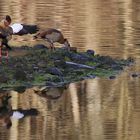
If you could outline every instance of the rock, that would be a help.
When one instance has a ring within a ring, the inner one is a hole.
[[[46,81],[46,86],[52,87],[56,86],[56,83],[48,81]]]
[[[86,54],[87,53],[89,55],[90,55],[94,56],[95,52],[94,50],[87,50]]]
[[[126,60],[130,63],[134,63],[134,59],[130,57]]]
[[[33,70],[36,71],[40,70],[39,69],[39,67],[37,66],[33,66]]]
[[[96,75],[90,75],[89,73],[89,75],[82,77],[81,76],[81,80],[90,79],[95,79],[96,77]]]
[[[46,81],[45,85],[48,87],[65,87],[66,83],[67,85],[71,82],[57,82],[57,83],[53,81]]]
[[[77,69],[74,71],[78,74],[76,75],[80,75],[84,74],[84,71],[79,69]]]
[[[18,86],[20,87],[16,87],[13,89],[19,93],[22,93],[26,91],[26,86]]]
[[[63,76],[63,72],[62,74],[61,70],[57,69],[59,68],[54,67],[52,68],[47,68],[46,71],[47,72],[54,75]]]
[[[62,81],[64,81],[63,76],[63,74],[60,69],[59,69],[55,67],[51,68],[47,68],[46,71],[47,73],[51,73],[50,74],[59,76],[59,79]],[[57,81],[59,80],[57,79],[56,79]]]
[[[138,74],[134,73],[131,75],[133,78],[138,77]]]
[[[66,47],[62,46],[64,47],[59,48],[60,50],[65,51],[69,51],[70,48]]]
[[[53,55],[49,57],[51,58],[50,59],[55,61],[59,60],[63,60],[64,59],[62,55]]]
[[[22,49],[26,50],[31,49],[27,46],[22,46],[18,49]]]
[[[87,78],[91,79],[95,79],[96,77],[96,75],[87,75]]]
[[[27,74],[26,76],[28,80],[29,81],[33,81],[34,79],[33,75],[31,74]]]
[[[78,63],[70,62],[66,61],[66,65],[67,65],[73,68],[77,68],[78,70],[78,68],[82,69],[86,69],[95,70],[96,68],[96,66],[90,66]]]
[[[70,51],[77,53],[77,48],[75,47],[70,47]]]
[[[6,83],[11,79],[7,78],[9,77],[7,76],[3,74],[4,75],[0,75],[0,83],[3,84],[1,83]]]
[[[88,61],[87,62],[95,60],[93,58],[93,56],[89,55],[86,53],[81,53],[78,55],[80,55],[83,60],[84,58],[84,61]]]
[[[39,45],[35,45],[34,48],[35,49],[48,49],[45,45],[41,44],[37,44]]]
[[[54,60],[54,65],[57,67],[64,68],[65,70],[66,66],[66,62],[63,60],[56,60],[55,62]]]
[[[13,78],[20,81],[24,81],[27,80],[26,73],[21,69],[16,69],[15,74],[14,72]]]
[[[80,62],[84,63],[88,61],[89,60],[87,56],[86,58],[85,56],[81,54],[82,55],[78,54],[72,53],[71,54],[69,58],[73,61],[76,62]]]
[[[109,79],[115,79],[117,77],[115,76],[109,76]]]
[[[110,66],[115,70],[123,70],[123,67],[119,65],[115,65],[117,64]]]
[[[46,62],[42,61],[41,61],[37,63],[38,67],[45,68],[47,66]]]
[[[99,56],[97,60],[102,64],[111,65],[109,66],[114,65],[117,63],[111,58],[112,57],[107,56],[100,56],[100,58]]]

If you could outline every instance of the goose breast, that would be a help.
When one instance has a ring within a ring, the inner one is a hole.
[[[51,40],[53,42],[58,42],[61,38],[61,34],[57,32],[52,32],[51,34],[47,34],[46,33],[45,38]]]

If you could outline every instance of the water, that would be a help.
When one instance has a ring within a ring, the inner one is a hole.
[[[20,94],[13,92],[11,102],[13,109],[21,108],[24,109],[36,108],[39,112],[39,116],[31,116],[20,119],[12,119],[12,127],[8,130],[1,126],[0,129],[0,140],[140,140],[140,119],[139,121],[140,114],[140,77],[132,78],[131,73],[140,73],[140,13],[140,2],[137,0],[134,1],[130,0],[110,0],[106,1],[102,0],[68,0],[70,1],[60,0],[57,1],[53,0],[50,1],[46,0],[19,0],[0,0],[0,17],[9,14],[13,17],[13,22],[27,23],[32,24],[37,23],[42,28],[47,28],[51,27],[60,29],[70,42],[72,46],[77,47],[79,51],[84,51],[88,49],[94,49],[96,53],[103,55],[109,55],[115,58],[123,58],[134,57],[136,64],[118,75],[116,79],[112,80],[105,78],[96,78],[92,80],[88,80],[77,83],[70,84],[67,90],[61,91],[62,96],[59,99],[55,100],[48,99],[41,97],[34,93],[32,89],[27,90],[24,94]],[[31,41],[26,36],[21,39],[17,37],[16,41]],[[56,89],[49,91],[59,93],[60,91]]]

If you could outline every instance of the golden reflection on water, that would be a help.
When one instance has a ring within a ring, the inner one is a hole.
[[[73,47],[77,47],[80,51],[84,51],[88,49],[94,49],[96,53],[104,55],[109,55],[113,57],[126,58],[130,56],[136,58],[136,64],[119,75],[116,79],[112,80],[105,78],[95,78],[97,79],[83,81],[79,83],[72,83],[69,87],[58,100],[52,100],[41,97],[37,95],[31,90],[27,90],[24,94],[12,93],[12,106],[14,109],[21,108],[25,109],[36,108],[41,113],[37,116],[28,117],[18,120],[12,119],[13,124],[10,130],[3,129],[3,127],[0,127],[0,140],[32,140],[93,140],[140,140],[140,119],[139,121],[140,113],[140,93],[139,95],[140,87],[140,78],[132,78],[131,76],[132,72],[140,72],[140,26],[139,22],[140,12],[140,2],[137,0],[134,1],[130,0],[110,0],[106,1],[100,0],[72,0],[66,1],[60,0],[56,2],[55,0],[50,1],[46,0],[10,0],[12,1],[4,0],[0,0],[0,18],[6,14],[10,14],[13,18],[13,22],[18,22],[30,24],[37,24],[42,28],[54,27],[61,30],[68,39]],[[16,39],[19,44],[24,40],[30,42],[30,36]]]

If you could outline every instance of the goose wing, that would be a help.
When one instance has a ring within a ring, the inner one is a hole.
[[[17,23],[13,23],[15,24],[11,25],[12,31],[13,29],[13,34],[15,35],[19,35],[32,34],[36,33],[39,29],[37,25],[29,25]]]

